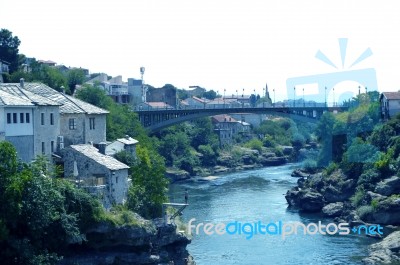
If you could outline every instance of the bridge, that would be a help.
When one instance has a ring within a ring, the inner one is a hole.
[[[161,108],[142,110],[144,109],[138,110],[136,112],[142,125],[150,132],[155,132],[162,129],[182,122],[209,116],[221,114],[246,113],[262,114],[277,115],[285,117],[289,117],[296,120],[307,122],[317,122],[324,112],[328,111],[335,113],[342,112],[348,110],[348,107],[341,106],[327,107],[316,106],[312,107],[310,106],[288,107],[278,106],[274,107],[269,106],[267,107],[238,107],[230,108],[226,107],[218,108],[196,108],[174,109],[161,109]]]

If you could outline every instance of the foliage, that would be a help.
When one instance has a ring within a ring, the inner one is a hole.
[[[204,98],[211,100],[215,99],[217,97],[217,93],[213,90],[209,90],[211,91],[204,92],[203,95]]]
[[[74,68],[74,69],[69,70],[67,74],[67,80],[69,89],[71,92],[71,94],[74,94],[75,89],[76,85],[80,85],[84,82],[85,78],[85,75],[83,70],[78,68]]]
[[[217,154],[210,145],[200,145],[198,148],[199,151],[202,155],[201,159],[202,163],[202,165],[207,166],[215,166],[217,161]]]
[[[12,32],[6,29],[2,28],[0,31],[0,59],[10,63],[9,69],[11,73],[12,73],[18,69],[19,58],[18,56],[20,41],[18,37],[12,35]]]
[[[365,198],[366,193],[364,189],[361,187],[359,187],[356,191],[354,195],[350,198],[350,200],[354,206],[360,206]]]
[[[138,145],[137,150],[138,163],[131,165],[132,169],[132,176],[131,174],[132,184],[129,189],[127,204],[128,208],[146,218],[151,218],[160,217],[162,213],[162,203],[167,202],[167,195],[166,195],[168,184],[168,180],[164,177],[165,171],[164,163],[159,163],[163,159],[157,154],[150,154],[151,151]]]
[[[102,220],[104,215],[104,210],[98,201],[81,190],[75,188],[65,180],[53,178],[47,161],[40,157],[30,165],[20,164],[17,160],[16,151],[9,142],[0,142],[0,149],[0,182],[1,186],[0,203],[0,246],[2,250],[0,257],[3,264],[55,264],[59,261],[59,257],[69,243],[81,243],[84,239],[82,234],[89,225]]]
[[[262,148],[263,144],[261,141],[255,138],[252,139],[246,143],[245,144],[244,146],[248,148],[256,150],[260,152],[262,152]]]

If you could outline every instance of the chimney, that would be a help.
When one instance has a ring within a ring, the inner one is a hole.
[[[24,88],[24,78],[20,78],[20,84],[21,88]]]
[[[130,137],[129,136],[129,135],[125,135],[125,137],[128,141]]]
[[[105,155],[106,147],[106,143],[104,142],[100,142],[98,145],[99,152],[104,155]]]

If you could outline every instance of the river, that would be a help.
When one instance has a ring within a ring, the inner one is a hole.
[[[222,222],[227,223],[235,221],[244,223],[261,221],[265,223],[281,221],[285,222],[300,221],[306,224],[312,222],[317,224],[320,219],[325,223],[333,222],[315,214],[302,214],[295,210],[288,209],[284,195],[288,189],[296,185],[297,178],[290,177],[291,172],[299,165],[290,164],[282,166],[272,167],[223,175],[210,182],[189,182],[172,184],[170,188],[170,202],[184,202],[184,192],[187,188],[189,195],[189,206],[184,211],[182,218],[186,224],[190,219],[195,218],[194,225],[209,222],[216,224]],[[325,264],[360,264],[361,257],[367,256],[367,246],[375,241],[364,236],[346,235],[308,235],[300,234],[287,236],[284,240],[280,235],[266,235],[256,234],[250,239],[246,239],[246,235],[242,234],[206,235],[201,229],[198,235],[193,235],[192,243],[188,245],[188,249],[198,265],[257,264],[291,264]],[[194,228],[191,233],[196,233]]]

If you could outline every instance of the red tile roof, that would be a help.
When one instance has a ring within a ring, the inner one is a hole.
[[[222,115],[217,115],[212,117],[212,120],[215,122],[231,122],[236,123],[237,121],[237,120],[228,115],[224,114],[220,114]]]

